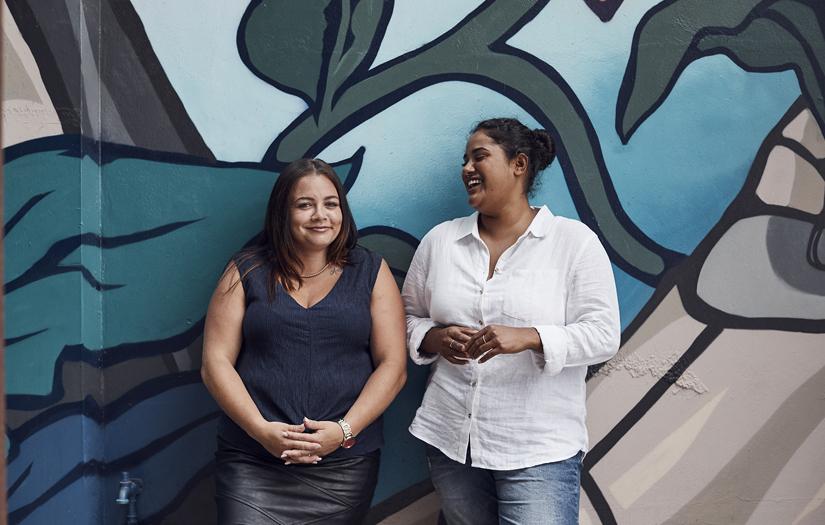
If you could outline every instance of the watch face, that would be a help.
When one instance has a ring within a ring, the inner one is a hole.
[[[356,443],[356,439],[354,438],[350,438],[348,439],[347,439],[343,442],[342,447],[346,449],[352,448]]]

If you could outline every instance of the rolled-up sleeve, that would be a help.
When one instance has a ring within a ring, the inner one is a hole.
[[[593,235],[585,244],[571,269],[566,308],[566,324],[562,326],[554,325],[535,326],[542,341],[543,355],[536,355],[537,364],[543,357],[544,372],[551,375],[558,374],[564,367],[596,364],[610,359],[618,351],[621,333],[616,289],[610,260],[597,237]]]
[[[430,364],[437,360],[438,355],[423,355],[418,351],[427,332],[438,325],[429,316],[429,302],[426,288],[428,268],[431,252],[431,241],[426,235],[419,245],[409,267],[402,289],[402,298],[405,306],[407,337],[407,344],[410,356],[413,362],[420,365]]]

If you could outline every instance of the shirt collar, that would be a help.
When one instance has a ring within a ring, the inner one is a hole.
[[[529,225],[525,233],[528,233],[536,237],[542,237],[546,235],[550,228],[552,220],[554,216],[547,207],[548,206],[544,205],[538,208],[538,212]],[[478,211],[461,219],[456,229],[455,240],[459,240],[469,235],[473,236],[480,239],[478,228]]]

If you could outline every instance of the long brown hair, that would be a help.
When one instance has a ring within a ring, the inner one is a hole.
[[[338,195],[342,216],[341,228],[338,235],[327,249],[327,258],[332,265],[342,266],[346,264],[349,250],[355,247],[357,240],[357,229],[346,198],[346,194],[337,175],[332,167],[321,159],[305,159],[294,160],[282,170],[272,189],[266,211],[263,230],[254,244],[240,253],[238,258],[239,262],[254,260],[253,264],[241,275],[241,281],[254,269],[261,266],[269,269],[269,287],[270,298],[274,297],[276,286],[279,282],[287,291],[293,291],[302,286],[301,274],[304,268],[296,249],[290,226],[290,198],[294,187],[299,180],[305,176],[318,175],[326,177],[334,186]]]

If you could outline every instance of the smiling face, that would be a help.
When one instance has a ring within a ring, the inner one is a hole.
[[[342,218],[342,212],[339,196],[333,183],[325,176],[315,173],[311,173],[302,177],[294,184],[290,197],[290,231],[296,247],[302,251],[309,251],[326,250],[338,236],[341,230]]]
[[[507,205],[517,199],[523,198],[524,190],[522,178],[526,168],[526,159],[523,154],[509,160],[504,149],[482,131],[477,131],[470,136],[466,146],[462,171],[462,179],[467,192],[469,205],[483,214],[496,214]]]

